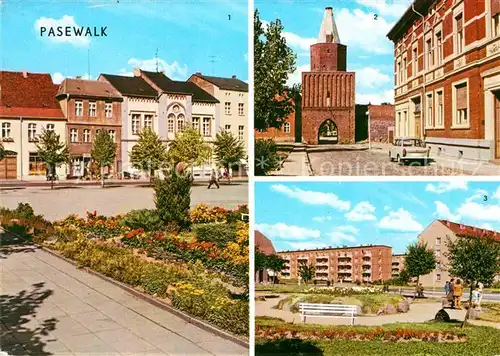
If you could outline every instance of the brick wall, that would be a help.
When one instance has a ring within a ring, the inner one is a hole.
[[[295,112],[292,112],[284,121],[282,128],[270,128],[266,131],[261,132],[255,129],[255,137],[260,139],[267,138],[271,138],[278,142],[289,142],[291,143],[295,142]],[[289,122],[290,126],[290,132],[286,133],[284,130],[284,124]]]

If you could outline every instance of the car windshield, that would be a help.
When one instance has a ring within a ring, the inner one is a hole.
[[[419,139],[405,139],[407,140],[403,140],[403,147],[424,147],[423,142]]]

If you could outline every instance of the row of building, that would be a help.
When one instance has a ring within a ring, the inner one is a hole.
[[[61,179],[82,177],[89,171],[91,163],[91,152],[93,140],[99,130],[107,130],[117,143],[117,156],[109,171],[111,175],[132,169],[129,154],[133,146],[137,143],[140,131],[146,128],[152,128],[167,146],[187,125],[191,125],[198,130],[206,142],[212,143],[220,130],[230,131],[248,147],[248,84],[234,76],[230,78],[216,77],[195,73],[186,81],[175,81],[160,72],[151,72],[135,69],[133,76],[102,74],[96,80],[66,79],[59,85],[54,84],[49,74],[0,71],[0,139],[7,155],[0,163],[0,179],[13,179],[26,180],[43,178],[46,173],[46,166],[38,157],[36,144],[43,129],[55,131],[70,147],[71,163],[57,168],[56,172]]]
[[[405,267],[405,254],[392,254],[392,247],[385,245],[377,245],[333,247],[327,248],[276,252],[271,241],[260,232],[255,232],[255,245],[263,254],[276,254],[285,260],[286,266],[279,274],[279,278],[283,280],[297,279],[299,275],[299,269],[302,264],[315,266],[315,280],[326,281],[354,283],[358,281],[362,283],[372,283],[376,281],[386,281],[398,277]],[[488,237],[500,241],[500,232],[493,231],[456,223],[445,220],[434,220],[418,237],[419,242],[426,243],[428,247],[434,251],[436,259],[436,267],[431,273],[420,277],[420,282],[425,286],[440,287],[451,277],[447,269],[449,261],[447,257],[448,249],[446,243],[449,239],[453,241],[460,235],[465,235],[473,237]],[[265,282],[269,280],[269,271],[256,271],[256,282]],[[500,281],[500,274],[496,279]]]

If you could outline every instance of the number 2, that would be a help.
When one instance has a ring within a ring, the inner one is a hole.
[[[378,20],[378,14],[374,14],[374,20]]]

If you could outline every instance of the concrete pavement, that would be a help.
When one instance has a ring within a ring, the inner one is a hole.
[[[281,169],[277,171],[272,172],[272,175],[277,176],[309,176],[313,175],[310,166],[309,160],[306,151],[303,149],[294,149],[285,160]]]
[[[166,311],[133,296],[122,289],[98,277],[77,269],[70,264],[40,249],[29,247],[5,247],[0,250],[1,285],[0,290],[0,315],[1,349],[11,354],[22,355],[32,354],[43,355],[248,355],[248,349],[204,330]]]

